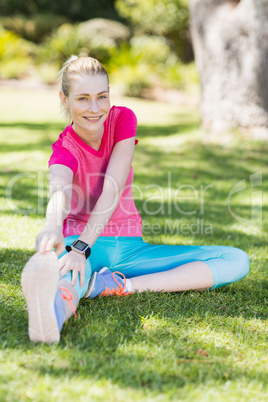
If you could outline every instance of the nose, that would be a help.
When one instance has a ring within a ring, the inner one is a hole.
[[[96,99],[92,99],[88,108],[89,111],[94,113],[98,112],[100,108],[99,107],[98,101]]]

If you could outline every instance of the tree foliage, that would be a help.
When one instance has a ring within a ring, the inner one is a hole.
[[[125,18],[131,22],[135,30],[144,34],[160,35],[169,39],[171,46],[183,61],[191,61],[193,56],[190,43],[189,26],[188,0],[117,0],[115,4],[117,11]]]
[[[56,0],[58,1],[52,0],[0,0],[0,15],[3,16],[19,14],[28,15],[39,13],[48,12],[66,17],[72,20],[78,20],[83,21],[91,18],[100,17],[117,19],[118,17],[114,7],[114,0]]]
[[[116,7],[120,14],[131,21],[135,26],[139,26],[145,31],[159,35],[164,35],[176,29],[183,29],[188,21],[188,2],[184,0],[116,0]]]
[[[21,38],[14,33],[0,28],[0,78],[3,79],[21,78],[25,75],[27,75],[28,68],[29,68],[32,62],[31,56],[36,49],[35,45]]]
[[[17,36],[38,44],[30,56],[38,74],[48,82],[53,82],[56,72],[61,66],[64,60],[72,54],[83,56],[89,55],[98,58],[106,67],[114,82],[122,83],[122,93],[141,96],[143,90],[153,87],[184,88],[189,80],[184,72],[181,61],[191,61],[193,57],[189,33],[188,0],[47,0],[0,0],[0,23],[6,31],[14,32]],[[12,75],[15,71],[9,62],[7,68],[12,67]],[[10,47],[6,43],[5,50]]]

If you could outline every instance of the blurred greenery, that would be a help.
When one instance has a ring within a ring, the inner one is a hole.
[[[95,19],[97,20],[92,20],[85,23],[70,25],[72,24],[63,24],[48,37],[39,48],[37,60],[38,64],[51,62],[57,65],[58,69],[60,69],[64,61],[72,55],[72,54],[80,56],[89,56],[96,58],[105,64],[112,57],[111,52],[120,42],[119,38],[114,39],[115,34],[112,30],[110,36],[106,34],[93,35],[90,26],[91,22],[97,22],[97,26],[106,22],[103,20]],[[107,20],[106,25],[112,24],[112,28],[119,23],[108,21]]]
[[[55,83],[57,73],[65,60],[73,54],[80,56],[90,56],[99,59],[107,69],[112,83],[116,84],[123,95],[136,96],[143,96],[145,89],[158,87],[185,90],[198,83],[197,73],[193,64],[183,64],[193,58],[189,51],[189,43],[188,30],[189,21],[187,0],[143,0],[118,1],[104,0],[98,2],[91,0],[81,3],[46,0],[40,1],[34,0],[24,3],[19,0],[0,0],[0,10],[2,10],[0,21],[1,32],[0,67],[0,79],[7,79],[11,78],[18,79],[37,76],[41,81],[51,84]],[[112,9],[114,20],[110,20],[106,17]],[[95,12],[90,11],[95,3]]]
[[[160,36],[164,36],[169,42],[171,49],[175,51],[182,60],[187,62],[192,61],[193,57],[192,49],[190,44],[189,23],[188,0],[131,0],[127,1],[123,0],[116,0],[116,8],[120,15],[121,15],[131,22],[134,28],[138,34],[150,34]]]
[[[70,21],[64,16],[55,15],[49,12],[45,13],[40,13],[34,14],[30,16],[19,15],[17,14],[13,16],[0,17],[0,24],[6,29],[12,31],[26,39],[32,41],[36,43],[41,43],[53,30],[57,28],[61,25]]]
[[[57,30],[53,32],[53,34],[47,38],[39,48],[37,61],[38,60],[39,63],[44,62],[51,62],[57,64],[58,70],[63,63],[69,56],[73,54],[78,55],[81,49],[85,49],[86,53],[89,53],[90,47],[85,48],[87,41],[79,36],[77,32],[77,27],[70,24],[62,24]]]
[[[194,65],[183,65],[174,52],[170,50],[167,40],[163,36],[142,35],[131,38],[129,45],[125,43],[118,48],[114,48],[110,50],[110,58],[106,66],[111,78],[111,81],[117,83],[124,95],[133,96],[142,96],[144,88],[152,88],[158,86],[167,88],[186,89],[192,84],[198,82],[197,74]]]
[[[77,0],[34,0],[0,0],[0,15],[5,16],[13,16],[17,14],[21,14],[27,16],[31,16],[37,13],[46,13],[48,12],[54,15],[63,16],[74,21],[82,21],[91,18],[101,17],[106,18],[117,19],[118,15],[115,10],[114,5],[114,0],[85,0],[81,1]]]
[[[21,78],[26,75],[32,63],[32,57],[31,57],[36,50],[36,48],[34,44],[23,39],[11,31],[8,31],[0,28],[0,78],[10,79],[13,78]]]

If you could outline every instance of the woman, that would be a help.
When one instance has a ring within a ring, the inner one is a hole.
[[[22,273],[22,287],[27,303],[29,318],[29,335],[31,340],[48,343],[59,342],[62,325],[75,311],[82,297],[91,298],[108,295],[126,295],[136,291],[183,291],[191,289],[213,289],[234,282],[246,276],[249,270],[249,261],[246,253],[236,248],[220,246],[185,246],[151,245],[142,241],[142,221],[133,201],[132,190],[133,175],[132,162],[136,140],[136,117],[130,109],[123,107],[110,107],[108,78],[106,70],[95,58],[72,56],[65,64],[62,70],[62,87],[60,93],[61,102],[67,114],[72,120],[72,124],[67,127],[52,146],[53,152],[49,161],[50,181],[50,200],[48,204],[44,229],[36,238],[36,253],[27,263]]]

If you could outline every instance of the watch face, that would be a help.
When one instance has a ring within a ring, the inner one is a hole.
[[[88,245],[85,243],[79,240],[74,244],[74,246],[75,248],[81,251],[84,251],[87,247]]]

